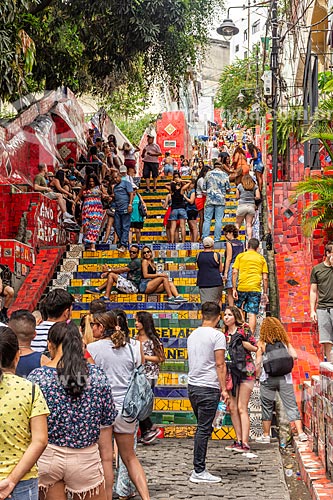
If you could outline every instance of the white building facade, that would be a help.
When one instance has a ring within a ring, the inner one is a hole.
[[[237,58],[240,59],[245,59],[252,51],[253,46],[260,42],[268,36],[267,25],[268,7],[256,7],[253,2],[241,8],[232,8],[229,12],[229,16],[233,21],[239,30],[238,34],[233,36],[230,42],[230,64]],[[232,3],[229,1],[229,7],[232,7]]]

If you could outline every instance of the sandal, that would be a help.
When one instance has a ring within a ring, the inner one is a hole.
[[[129,500],[135,497],[136,495],[135,491],[134,493],[131,494],[127,496],[120,496],[119,495],[118,500]]]

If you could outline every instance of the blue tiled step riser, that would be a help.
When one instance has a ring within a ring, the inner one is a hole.
[[[188,311],[186,310],[192,311],[197,310],[198,312],[201,308],[201,304],[188,302],[189,303],[178,303],[164,302],[166,303],[153,302],[133,303],[112,302],[106,303],[107,307],[107,310],[110,310],[118,308],[123,305],[126,305],[126,310],[145,310],[149,311],[158,310],[163,310]],[[87,310],[87,304],[83,303],[76,302],[74,305],[73,310]]]
[[[180,270],[178,271],[169,271],[169,274],[171,278],[196,278],[198,273],[194,270],[190,270],[182,271],[184,270]],[[101,273],[99,272],[74,272],[73,275],[73,279],[79,279],[83,280],[88,279],[99,279]]]

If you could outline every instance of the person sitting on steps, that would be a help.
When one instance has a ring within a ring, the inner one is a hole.
[[[107,280],[99,287],[92,288],[87,290],[87,293],[93,293],[100,294],[105,287],[107,289],[102,300],[110,300],[110,294],[117,293],[116,291],[111,292],[114,285],[118,291],[129,294],[133,294],[138,292],[139,286],[141,279],[141,262],[139,258],[139,246],[135,244],[131,244],[129,251],[131,260],[127,266],[113,269],[106,265],[102,266],[102,271],[101,278],[107,278]],[[120,275],[127,273],[126,279]]]
[[[157,273],[157,269],[154,260],[152,251],[150,247],[144,246],[141,251],[142,259],[142,279],[139,287],[139,291],[146,294],[157,293],[161,293],[165,292],[168,296],[168,302],[187,302],[187,300],[181,296],[172,281],[169,281],[168,275],[164,273]]]

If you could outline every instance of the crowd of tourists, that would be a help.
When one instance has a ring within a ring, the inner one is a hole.
[[[134,374],[142,364],[148,387],[153,388],[157,383],[160,365],[164,360],[164,350],[150,313],[142,310],[135,315],[136,336],[130,337],[126,313],[120,309],[107,311],[105,302],[96,299],[89,304],[89,313],[83,316],[78,327],[71,319],[74,298],[64,289],[53,289],[41,303],[39,311],[17,310],[11,314],[8,326],[0,326],[0,356],[1,438],[2,458],[0,466],[0,498],[26,499],[66,500],[67,494],[98,499],[111,500],[114,491],[122,499],[132,498],[137,492],[143,500],[150,498],[145,472],[136,454],[138,428],[143,445],[152,443],[162,433],[149,417],[151,407],[144,397],[144,418],[129,418],[124,410],[127,396]],[[195,483],[213,483],[222,480],[206,471],[206,452],[216,410],[221,397],[228,405],[237,438],[227,449],[236,452],[246,453],[250,451],[248,402],[256,380],[260,379],[260,391],[263,419],[263,434],[256,441],[269,444],[275,394],[279,392],[289,420],[295,423],[299,441],[308,439],[303,431],[292,383],[291,372],[296,353],[281,323],[275,318],[264,318],[258,342],[245,320],[243,311],[235,306],[227,306],[222,317],[220,307],[216,302],[208,301],[202,305],[202,325],[191,333],[188,339],[188,353],[189,363],[188,386],[189,399],[198,422],[194,443],[194,467],[189,480]],[[280,365],[265,359],[276,343],[284,348],[287,356]],[[119,463],[114,477],[114,463]],[[219,323],[222,318],[224,329]]]
[[[1,288],[6,300],[0,326],[0,499],[28,500],[66,500],[68,494],[80,499],[111,500],[114,492],[123,500],[139,495],[145,500],[150,498],[145,472],[136,454],[138,436],[142,444],[150,444],[161,435],[161,430],[151,421],[152,391],[158,380],[160,367],[164,360],[164,349],[150,312],[140,311],[135,314],[135,335],[131,337],[125,310],[119,309],[107,310],[107,301],[112,293],[165,293],[171,303],[185,301],[168,275],[159,271],[151,247],[127,242],[136,198],[138,210],[146,205],[135,187],[135,156],[139,148],[122,145],[124,164],[114,135],[105,144],[90,131],[88,139],[89,155],[78,164],[70,162],[51,175],[42,164],[35,179],[35,188],[58,201],[65,224],[72,228],[82,216],[82,238],[89,249],[94,250],[105,208],[108,212],[108,239],[114,225],[121,252],[129,247],[129,260],[125,267],[103,266],[103,284],[88,291],[104,296],[89,303],[89,313],[82,316],[79,326],[71,319],[74,297],[65,290],[56,288],[50,291],[34,313],[17,308],[8,319],[7,312],[13,296],[10,281],[2,274]],[[265,259],[259,252],[260,241],[252,236],[252,223],[262,192],[262,160],[249,131],[240,129],[235,133],[229,130],[214,132],[202,150],[195,144],[193,158],[189,161],[183,158],[179,166],[168,153],[160,166],[157,160],[161,154],[152,136],[142,152],[146,190],[157,188],[156,180],[162,169],[169,193],[164,206],[170,209],[167,221],[170,241],[185,240],[187,219],[192,241],[202,240],[203,250],[198,253],[197,262],[202,324],[190,334],[187,345],[189,365],[188,394],[197,422],[194,444],[193,470],[188,480],[195,483],[218,483],[222,479],[206,470],[206,452],[219,402],[223,400],[231,416],[236,438],[226,449],[236,453],[249,453],[251,449],[248,403],[256,381],[260,384],[263,431],[257,442],[269,444],[275,394],[279,392],[289,421],[294,422],[299,441],[306,441],[294,392],[291,373],[297,354],[281,322],[272,316],[264,318],[257,336],[256,331],[260,306],[266,304],[268,289],[268,267]],[[327,316],[327,272],[332,270],[333,244],[326,245],[324,265],[314,269],[311,278],[311,314],[323,323]],[[239,204],[236,214],[236,224],[222,224],[226,197],[232,182],[236,183]],[[239,228],[245,218],[247,238],[245,247],[239,239]],[[221,240],[222,228],[227,243],[224,260],[216,243]],[[327,344],[332,344],[332,332],[326,328],[321,340],[328,352]],[[138,390],[140,383],[144,396],[139,404],[135,391],[128,406],[128,392]],[[226,291],[226,308],[222,313],[222,290]],[[210,223],[215,218],[214,239],[210,234]]]
[[[210,234],[211,221],[215,220],[214,240],[219,242],[226,203],[231,187],[230,182],[235,183],[238,202],[236,224],[239,228],[245,219],[247,237],[251,239],[253,223],[258,206],[261,202],[263,165],[260,149],[254,145],[252,135],[244,130],[242,136],[223,129],[210,137],[206,145],[195,142],[193,146],[193,157],[188,159],[183,156],[176,160],[167,151],[163,159],[161,150],[153,136],[148,136],[146,145],[142,150],[125,142],[120,148],[114,135],[109,135],[107,142],[95,135],[94,130],[90,130],[87,142],[87,153],[80,156],[79,161],[69,158],[53,172],[43,163],[38,166],[38,172],[33,181],[34,190],[57,202],[61,213],[63,225],[66,230],[79,232],[79,242],[83,242],[88,250],[95,251],[102,224],[106,216],[107,220],[103,241],[116,244],[120,252],[124,252],[133,241],[140,245],[145,219],[149,214],[146,195],[150,193],[152,180],[153,192],[157,192],[157,180],[159,176],[165,179],[165,187],[169,192],[162,204],[165,210],[164,224],[168,243],[185,242],[188,237],[191,242],[200,241]],[[139,155],[142,161],[142,179],[146,185],[146,190],[140,195]]]

